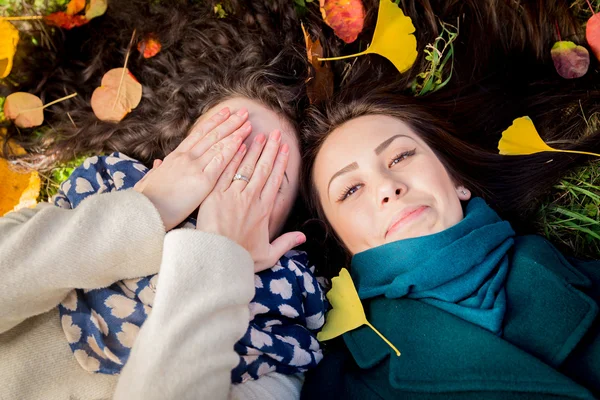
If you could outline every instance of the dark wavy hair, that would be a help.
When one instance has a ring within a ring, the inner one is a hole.
[[[52,161],[67,161],[84,154],[120,151],[149,165],[155,158],[162,158],[177,146],[198,118],[208,109],[229,97],[242,96],[256,100],[280,114],[296,128],[299,115],[307,103],[305,85],[309,70],[304,50],[296,45],[303,45],[301,30],[292,4],[284,0],[246,2],[228,1],[228,18],[217,19],[210,2],[182,1],[112,0],[105,16],[92,20],[88,25],[68,31],[57,30],[53,37],[56,50],[28,49],[19,52],[14,69],[27,78],[17,89],[39,95],[45,103],[76,91],[79,96],[46,109],[46,120],[50,128],[40,135],[34,130],[19,130],[9,125],[7,138],[24,147],[31,154],[49,156]],[[91,95],[106,71],[123,65],[128,44],[135,29],[138,40],[148,34],[156,34],[163,48],[154,58],[144,59],[134,46],[127,67],[143,86],[143,97],[138,107],[118,123],[102,122],[95,117],[90,106]]]
[[[415,1],[401,1],[404,11],[413,17],[420,53],[414,67],[402,76],[396,73],[389,62],[377,56],[365,56],[352,61],[351,69],[330,101],[310,108],[304,121],[303,136],[305,147],[303,154],[302,188],[305,200],[317,223],[311,224],[312,240],[306,247],[312,251],[319,273],[327,277],[337,276],[340,268],[349,265],[350,254],[327,221],[313,183],[314,161],[322,145],[332,131],[352,119],[366,115],[385,115],[397,118],[409,125],[436,153],[456,183],[464,185],[476,196],[481,196],[504,218],[510,221],[519,233],[531,233],[531,221],[542,197],[569,169],[587,161],[589,157],[560,153],[544,153],[528,156],[500,156],[496,148],[501,134],[516,118],[527,115],[531,117],[544,140],[557,148],[600,152],[600,134],[597,130],[600,107],[600,81],[595,59],[586,77],[570,80],[563,79],[554,71],[549,50],[557,39],[555,25],[559,24],[563,38],[582,38],[582,27],[566,3],[550,1],[451,0],[443,1],[427,0]],[[426,63],[422,48],[436,36],[435,15],[461,19],[461,33],[455,45],[455,61],[452,81],[447,88],[427,96],[417,97],[410,95],[407,88]],[[341,49],[336,41],[325,44],[334,56]]]

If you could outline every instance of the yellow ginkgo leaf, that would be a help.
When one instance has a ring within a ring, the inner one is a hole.
[[[12,68],[14,56],[16,52],[19,39],[19,31],[10,22],[0,19],[0,78],[6,78],[10,73]]]
[[[580,151],[555,149],[547,145],[540,136],[535,127],[532,120],[527,115],[514,120],[512,125],[504,131],[498,145],[500,155],[528,155],[543,152],[561,152],[581,154],[591,155],[600,157],[600,154]]]
[[[325,325],[317,335],[317,339],[321,341],[325,341],[336,337],[363,325],[367,325],[389,345],[395,352],[398,357],[401,353],[378,331],[367,321],[363,307],[348,270],[344,268],[340,272],[339,276],[332,279],[332,287],[327,296],[333,308],[327,313]]]
[[[391,61],[401,74],[406,71],[414,64],[418,54],[416,37],[414,36],[415,28],[410,17],[404,15],[403,11],[398,6],[390,0],[380,0],[377,21],[372,41],[370,45],[365,51],[352,55],[330,58],[320,58],[319,61],[328,60],[337,60],[372,53],[381,55]]]

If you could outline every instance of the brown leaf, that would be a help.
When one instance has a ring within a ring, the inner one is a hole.
[[[70,16],[77,14],[85,8],[85,0],[71,0],[67,5],[66,14]]]
[[[103,121],[117,122],[122,120],[130,111],[138,106],[142,96],[142,86],[132,74],[125,68],[116,68],[107,72],[102,79],[101,86],[97,88],[92,94],[91,103],[92,108],[97,118]]]
[[[4,113],[7,119],[14,120],[15,125],[22,128],[28,128],[38,126],[42,124],[44,120],[43,109],[43,104],[40,98],[32,94],[23,92],[18,92],[8,95],[4,104]]]
[[[319,61],[319,58],[323,58],[323,49],[318,38],[314,43],[302,24],[301,25],[304,35],[308,59],[314,70],[314,78],[307,80],[307,93],[311,103],[317,103],[330,97],[333,95],[334,83],[334,78],[330,66],[327,62]]]

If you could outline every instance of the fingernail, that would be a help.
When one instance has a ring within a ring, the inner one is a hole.
[[[270,136],[272,140],[278,141],[281,137],[281,132],[278,130],[276,130],[272,132]]]
[[[281,148],[281,153],[285,155],[287,155],[289,152],[289,147],[287,143],[284,143]]]
[[[246,108],[240,108],[242,109],[238,110],[236,114],[241,117],[247,116],[248,112]]]
[[[228,107],[226,107],[222,109],[218,114],[224,116],[228,114],[229,114],[229,110]]]
[[[250,121],[247,121],[242,125],[241,130],[246,131],[251,129],[251,125]]]
[[[245,144],[243,143],[242,143],[238,150],[238,154],[242,155],[246,152],[246,148],[247,149]]]
[[[306,239],[305,235],[298,235],[296,238],[296,244],[299,245],[305,243]]]
[[[263,144],[264,143],[266,138],[264,134],[260,133],[262,134],[257,135],[254,140],[255,140],[255,142],[259,144]]]

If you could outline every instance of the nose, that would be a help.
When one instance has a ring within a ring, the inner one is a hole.
[[[399,182],[391,180],[386,180],[379,185],[378,192],[378,201],[381,206],[384,206],[388,203],[403,196],[407,189],[405,185]]]

